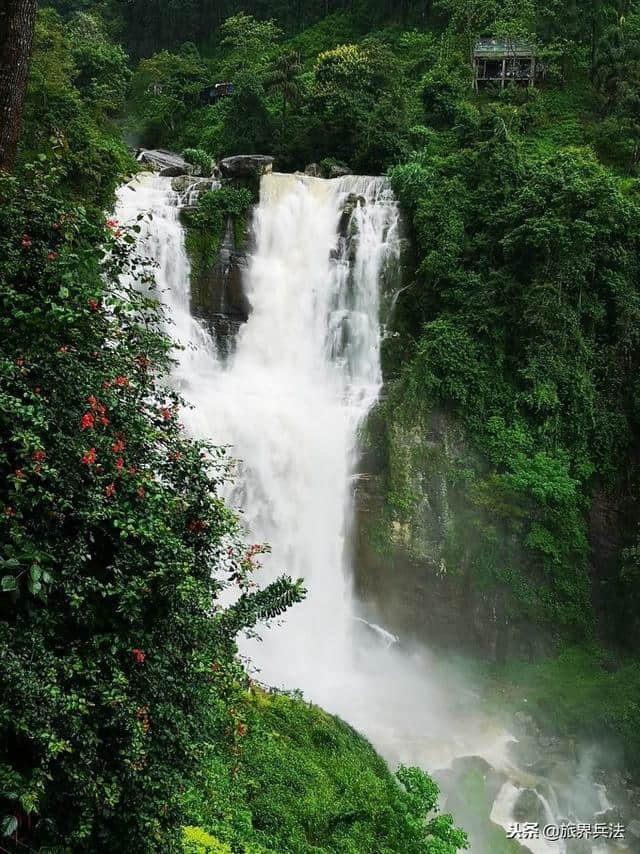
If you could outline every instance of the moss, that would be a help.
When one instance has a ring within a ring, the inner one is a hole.
[[[508,839],[503,828],[496,825],[489,819],[495,795],[489,789],[482,773],[476,768],[472,767],[458,780],[454,797],[449,799],[453,801],[452,808],[458,808],[461,814],[465,815],[466,824],[469,829],[472,844],[477,850],[491,852],[491,854],[517,854],[524,850],[519,843]]]
[[[492,666],[486,669],[490,680],[489,700],[497,707],[508,705],[511,709],[525,711],[534,718],[541,728],[562,737],[577,737],[596,744],[618,743],[625,755],[629,768],[637,768],[640,760],[640,664],[631,658],[619,659],[606,649],[594,644],[585,648],[571,647],[559,654],[534,663],[518,661],[502,666]],[[616,751],[607,750],[613,757]]]
[[[214,262],[222,240],[228,219],[231,218],[236,246],[240,246],[244,241],[248,212],[256,197],[255,190],[244,187],[240,188],[226,186],[221,188],[203,193],[194,209],[184,211],[182,217],[186,231],[185,246],[191,262],[193,281],[197,278],[203,270]]]

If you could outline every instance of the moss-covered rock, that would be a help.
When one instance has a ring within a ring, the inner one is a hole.
[[[190,795],[192,820],[235,850],[261,854],[354,854],[370,851],[392,854],[453,854],[464,844],[465,836],[453,826],[449,816],[434,814],[439,787],[418,769],[400,769],[396,779],[371,744],[343,721],[302,700],[290,696],[253,689],[242,712],[241,749],[235,752],[232,787],[224,763],[211,763],[209,777],[201,790]]]
[[[248,319],[250,307],[243,285],[243,275],[251,245],[251,232],[250,227],[251,207],[255,197],[248,189],[236,189],[227,186],[203,193],[194,209],[187,209],[182,213],[186,231],[186,245],[191,264],[191,312],[208,327],[215,339],[220,353],[224,356],[230,353],[237,330]]]

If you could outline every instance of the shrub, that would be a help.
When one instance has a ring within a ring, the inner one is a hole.
[[[207,177],[211,174],[211,158],[206,152],[201,149],[192,148],[188,148],[183,151],[182,155],[185,161],[190,164],[196,166],[200,175]]]

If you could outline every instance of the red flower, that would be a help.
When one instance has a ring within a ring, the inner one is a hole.
[[[15,472],[15,476],[17,479],[21,479],[23,478],[23,474],[22,470],[18,469]]]
[[[119,230],[115,230],[114,233],[114,237],[119,238],[121,235],[121,231]]]
[[[116,468],[119,472],[123,470],[124,464],[124,462],[122,458],[118,458],[116,461]]]
[[[60,228],[60,223],[58,222],[54,222],[51,227],[56,230]]]
[[[110,219],[106,221],[106,223],[107,227],[112,228],[116,226],[118,221],[114,219]]]
[[[20,358],[16,360],[16,365],[19,367],[23,367],[24,365],[24,359]]]
[[[112,451],[115,453],[121,453],[125,448],[125,444],[123,440],[119,438],[118,439],[112,446]]]
[[[115,384],[120,387],[124,387],[128,385],[128,381],[129,382],[127,378],[123,376],[118,376],[115,380]]]
[[[133,649],[132,652],[135,658],[137,663],[143,663],[145,660],[145,654],[139,649]]]
[[[60,347],[60,351],[61,353],[65,353],[68,352],[68,347],[65,345],[64,345]]]
[[[170,420],[172,416],[171,412],[167,409],[163,409],[162,411],[161,409],[161,414],[164,420]]]
[[[144,368],[148,367],[151,363],[149,359],[145,356],[141,356],[136,359],[136,363],[141,367]]]
[[[46,457],[46,453],[42,450],[41,449],[34,451],[32,454],[32,459],[37,462],[43,461]]]
[[[105,496],[108,498],[112,497],[115,494],[116,490],[115,484],[112,482],[106,487],[105,492]]]
[[[110,381],[106,380],[103,383],[103,388],[108,389],[111,385]]]
[[[92,312],[97,312],[99,307],[98,302],[95,298],[90,298],[88,302],[89,307]]]
[[[206,527],[206,523],[202,520],[193,520],[188,524],[188,529],[197,533],[202,533]]]
[[[47,256],[47,260],[52,261],[54,261],[58,259],[58,253],[54,252],[50,252]]]
[[[90,465],[95,463],[96,459],[96,452],[95,448],[90,448],[81,459],[81,463],[86,465]]]
[[[145,490],[142,486],[137,489],[137,493],[140,498],[144,498],[146,493],[145,494]]]
[[[28,249],[32,246],[32,242],[27,234],[23,234],[22,237],[21,243],[23,248]]]
[[[93,414],[87,413],[81,418],[81,427],[84,431],[84,429],[90,429],[94,427],[95,420]]]
[[[90,405],[92,410],[99,412],[103,416],[106,410],[105,406],[98,401],[94,395],[90,395],[87,397],[87,401]]]
[[[102,414],[98,417],[100,422],[103,426],[108,426],[110,422],[111,421]]]
[[[181,453],[177,451],[174,451],[170,456],[173,460],[178,461],[181,459]]]
[[[7,518],[10,518],[15,516],[16,515],[14,510],[10,506],[6,506],[4,509],[4,513]]]
[[[41,388],[39,387],[35,387],[34,391],[36,394],[40,394],[41,392]]]
[[[138,472],[137,471],[135,467],[131,467],[127,469],[127,473],[130,475],[134,475]]]

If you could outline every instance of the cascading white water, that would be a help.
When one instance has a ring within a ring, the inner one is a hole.
[[[305,696],[344,718],[368,736],[393,766],[399,761],[433,770],[447,767],[456,756],[483,756],[518,786],[522,776],[505,751],[511,737],[478,712],[476,697],[460,678],[437,676],[437,664],[424,649],[408,649],[386,630],[361,618],[351,590],[348,541],[358,428],[377,397],[381,386],[379,284],[385,265],[399,255],[398,209],[384,179],[352,176],[332,181],[278,174],[264,176],[253,226],[255,245],[244,284],[252,311],[238,335],[235,351],[226,360],[218,357],[214,340],[190,314],[190,269],[178,216],[181,200],[167,179],[144,173],[119,190],[118,217],[125,222],[134,221],[139,212],[150,212],[154,219],[143,222],[139,248],[158,264],[155,273],[160,295],[174,323],[171,334],[184,346],[172,379],[194,407],[183,414],[192,433],[231,447],[239,469],[227,497],[240,513],[253,541],[270,543],[273,553],[264,559],[263,583],[284,572],[304,579],[309,592],[306,601],[287,612],[279,627],[262,632],[262,642],[244,641],[242,646],[265,683],[303,690]],[[494,819],[505,825],[509,823],[516,787],[504,785],[494,807]],[[347,197],[354,208],[347,237],[343,210]],[[552,843],[535,850],[560,853],[563,849]],[[472,843],[473,854],[491,853]]]
[[[304,578],[310,593],[305,603],[289,612],[278,631],[265,632],[263,644],[246,648],[267,683],[299,688],[319,702],[330,703],[341,679],[340,662],[345,660],[353,612],[345,560],[345,538],[357,426],[377,396],[380,384],[378,302],[378,276],[387,256],[398,252],[396,205],[380,179],[347,178],[332,182],[292,175],[268,175],[262,179],[261,200],[254,219],[255,249],[245,282],[253,312],[238,336],[236,350],[228,365],[218,371],[209,388],[216,402],[215,439],[231,442],[243,469],[231,501],[244,510],[246,525],[256,539],[269,541],[274,551],[267,572],[272,576],[283,570]],[[351,193],[362,195],[367,202],[354,210],[355,244],[337,236],[345,198]]]
[[[351,177],[327,181],[296,175],[273,174],[262,178],[260,203],[254,216],[255,249],[244,285],[253,311],[239,334],[235,351],[228,361],[217,360],[213,343],[189,313],[189,267],[182,240],[175,198],[164,179],[146,175],[120,192],[119,216],[125,221],[141,210],[151,210],[154,219],[142,238],[147,254],[159,262],[156,278],[176,327],[171,333],[186,347],[174,378],[195,408],[187,417],[192,432],[232,446],[240,470],[229,499],[243,514],[244,522],[254,541],[269,541],[273,553],[265,562],[265,581],[283,571],[303,579],[310,592],[305,602],[287,614],[279,630],[264,632],[263,644],[251,646],[251,658],[265,682],[300,689],[313,699],[332,708],[338,688],[351,668],[348,662],[354,613],[346,561],[346,539],[358,426],[377,396],[381,382],[380,361],[379,276],[386,261],[399,253],[398,208],[383,178]],[[351,195],[353,240],[338,235],[345,200]]]

